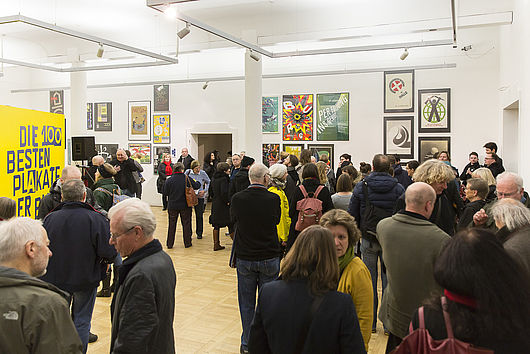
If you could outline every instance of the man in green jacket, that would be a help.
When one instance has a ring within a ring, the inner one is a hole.
[[[421,182],[416,182],[409,186],[405,193],[405,209],[388,218],[381,220],[377,227],[377,237],[382,247],[382,257],[387,270],[388,284],[383,296],[379,317],[390,333],[387,345],[387,352],[395,348],[408,333],[408,327],[414,312],[431,293],[436,292],[441,293],[441,289],[434,280],[433,271],[435,261],[444,245],[450,240],[450,236],[428,220],[432,213],[436,197],[434,189],[428,184]]]
[[[45,274],[51,252],[48,247],[49,243],[47,234],[40,221],[27,218],[16,218],[0,223],[0,296],[1,300],[0,305],[0,353],[82,353],[82,345],[72,320],[68,306],[67,294],[50,284],[35,278]]]

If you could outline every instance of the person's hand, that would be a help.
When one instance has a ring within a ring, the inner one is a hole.
[[[114,166],[114,167],[116,171],[117,172],[118,172],[122,169],[121,168],[118,164],[117,166]]]
[[[485,211],[484,209],[480,209],[479,211],[475,213],[473,217],[473,221],[476,226],[480,226],[485,224],[488,218],[488,216]]]
[[[471,170],[469,168],[467,171],[467,174],[471,176],[472,174]]]

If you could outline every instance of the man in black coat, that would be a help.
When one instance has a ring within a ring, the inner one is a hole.
[[[229,190],[229,198],[231,199],[234,194],[241,191],[246,189],[250,184],[249,175],[249,171],[250,167],[254,164],[255,160],[248,156],[244,156],[242,159],[240,168],[236,175],[232,178],[231,178]]]
[[[119,270],[118,284],[111,305],[111,317],[112,323],[110,353],[146,353],[169,354],[175,353],[173,326],[175,299],[176,276],[171,258],[168,254],[163,251],[160,242],[152,237],[156,228],[156,219],[148,204],[137,199],[126,199],[109,210],[111,237],[110,243],[115,246],[118,251],[125,260]]]
[[[179,158],[177,162],[179,162],[183,163],[185,171],[189,169],[190,169],[191,163],[194,159],[191,155],[190,156],[188,150],[185,146],[181,151],[181,155]]]
[[[132,197],[136,195],[137,187],[136,182],[133,175],[133,171],[139,171],[133,159],[129,158],[126,153],[124,149],[118,149],[116,155],[116,159],[115,159],[109,163],[116,168],[117,173],[115,177],[116,182],[122,190],[122,194]]]
[[[109,245],[110,230],[108,220],[89,205],[83,202],[86,196],[86,189],[83,182],[79,179],[66,181],[62,186],[62,197],[64,202],[57,206],[53,212],[47,215],[42,224],[47,231],[50,242],[50,249],[53,255],[50,259],[46,273],[41,279],[54,285],[72,295],[72,317],[85,351],[87,347],[92,313],[94,307],[97,287],[103,276],[107,263],[112,263],[117,254],[113,246]]]
[[[241,338],[241,352],[248,352],[248,344],[250,327],[254,314],[256,303],[256,289],[265,283],[276,279],[279,272],[281,250],[277,232],[277,225],[281,218],[280,197],[268,191],[266,186],[270,179],[269,170],[263,165],[259,164],[251,167],[249,171],[250,184],[247,189],[237,193],[231,199],[230,211],[232,220],[236,225],[236,233],[234,242],[238,283],[238,299],[243,331]]]
[[[495,178],[500,174],[504,172],[505,170],[502,164],[502,160],[493,152],[489,152],[491,153],[486,153],[484,160],[484,167],[490,169],[492,173]]]

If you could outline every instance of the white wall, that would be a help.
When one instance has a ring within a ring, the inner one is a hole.
[[[400,51],[376,52],[354,54],[291,58],[274,61],[264,59],[263,73],[298,72],[319,70],[388,67],[442,63],[457,63],[457,69],[416,70],[415,96],[418,89],[440,88],[451,87],[451,133],[435,135],[451,135],[453,164],[460,169],[466,164],[469,151],[478,151],[483,158],[483,144],[488,141],[500,141],[499,78],[499,28],[464,30],[459,34],[462,45],[472,43],[474,48],[467,56],[460,50],[446,47],[413,50],[405,62],[398,61]],[[273,79],[263,79],[263,96],[304,93],[350,92],[350,142],[320,142],[335,144],[335,162],[343,152],[351,153],[356,167],[362,161],[370,161],[374,154],[383,152],[383,72],[356,74]],[[177,156],[181,147],[192,143],[191,133],[208,133],[197,128],[223,126],[223,132],[234,134],[233,139],[238,142],[237,134],[242,134],[244,117],[244,80],[223,82],[211,82],[206,91],[202,89],[203,83],[172,84],[170,88],[171,132],[172,147],[177,149]],[[121,70],[100,72],[87,73],[88,84],[114,83],[144,81],[159,81],[218,75],[243,75],[243,50],[236,55],[192,56],[182,62],[187,63],[188,72],[180,65],[166,68]],[[87,102],[113,102],[113,132],[86,131],[86,135],[96,135],[96,143],[119,143],[121,147],[127,145],[127,119],[128,101],[153,99],[153,88],[150,84],[143,86],[100,88],[87,90]],[[25,108],[48,110],[48,91],[12,94],[2,85],[0,89],[0,104],[12,104]],[[54,86],[68,86],[69,74],[51,74],[29,69],[23,71],[29,73],[30,79],[12,84],[10,88],[50,88]],[[147,202],[160,205],[159,196],[156,192],[156,176],[152,177],[152,165],[144,165],[145,171],[144,195]],[[267,134],[262,136],[263,143],[281,143],[281,134]],[[66,117],[70,114],[69,91],[65,91]],[[417,112],[415,112],[415,153],[417,158]],[[190,153],[196,153],[197,146],[190,146]],[[192,58],[196,58],[202,65],[197,64]],[[305,143],[321,143],[314,141]],[[425,136],[436,134],[421,134]]]

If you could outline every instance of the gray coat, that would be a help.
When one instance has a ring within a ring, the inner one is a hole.
[[[382,248],[382,257],[387,270],[388,283],[383,296],[379,318],[391,333],[401,338],[405,337],[408,333],[409,324],[416,309],[434,292],[441,293],[441,289],[434,280],[433,271],[435,261],[444,245],[450,240],[450,236],[428,220],[402,213],[397,213],[391,217],[381,220],[377,227],[377,236]]]

